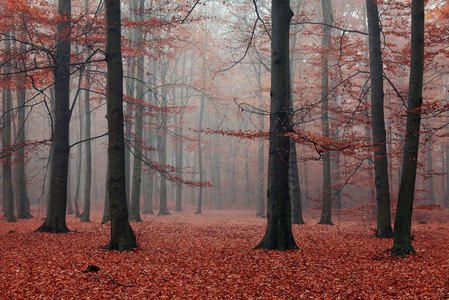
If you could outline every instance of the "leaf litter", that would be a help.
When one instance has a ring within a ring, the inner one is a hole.
[[[83,223],[69,214],[67,218],[68,227],[73,231],[66,234],[33,233],[40,224],[42,216],[38,215],[35,219],[9,223],[2,217],[0,224],[0,299],[287,299],[449,299],[449,240],[448,211],[440,212],[441,219],[421,224],[414,220],[412,226],[414,237],[413,243],[417,254],[403,258],[392,258],[386,250],[392,247],[392,239],[379,239],[374,237],[375,220],[367,221],[360,216],[341,216],[334,226],[318,225],[318,212],[305,212],[306,225],[293,225],[293,231],[299,250],[282,252],[251,249],[262,239],[266,226],[266,219],[258,218],[252,210],[234,210],[204,211],[202,215],[193,214],[193,208],[182,213],[174,212],[168,216],[142,215],[143,222],[130,222],[138,238],[138,248],[134,251],[117,252],[99,249],[109,241],[109,224],[101,224],[101,211],[92,211],[92,223]],[[82,273],[90,266],[98,266],[97,272]]]

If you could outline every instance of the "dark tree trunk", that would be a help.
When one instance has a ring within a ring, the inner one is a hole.
[[[137,246],[136,237],[129,223],[128,218],[127,198],[125,176],[125,154],[124,131],[123,106],[123,71],[121,49],[121,23],[120,0],[105,0],[106,14],[106,47],[107,73],[107,104],[108,142],[108,190],[111,214],[111,237],[110,241],[104,248],[110,250],[131,250]]]
[[[329,91],[329,55],[331,48],[331,27],[326,25],[333,25],[333,14],[331,0],[321,0],[322,7],[323,21],[324,24],[322,40],[323,52],[321,60],[321,65],[322,83],[321,92],[322,100],[321,113],[322,133],[325,138],[329,138]],[[332,187],[331,184],[331,173],[330,152],[326,150],[323,154],[323,203],[320,221],[318,224],[322,224],[333,225],[331,218],[332,199],[331,192]]]
[[[49,198],[47,206],[47,216],[44,222],[36,231],[41,232],[48,232],[63,233],[69,231],[66,222],[67,186],[69,152],[70,152],[68,139],[69,135],[70,109],[69,111],[70,83],[70,57],[71,45],[70,41],[71,35],[71,0],[59,0],[58,5],[58,12],[62,22],[58,25],[57,46],[57,53],[54,72],[55,82],[55,106],[54,111],[55,121],[54,126],[51,170]]]
[[[15,222],[17,221],[15,216],[14,209],[13,188],[12,183],[11,148],[11,134],[12,112],[11,113],[12,105],[11,87],[7,87],[3,89],[2,100],[2,109],[3,113],[2,118],[2,141],[3,147],[2,151],[3,179],[2,181],[3,185],[3,194],[4,212],[8,222]],[[8,54],[11,48],[11,41],[9,37],[6,37],[5,42],[5,50]],[[11,72],[11,67],[10,63],[6,63],[4,70],[6,74]]]
[[[404,256],[415,252],[412,246],[411,226],[412,214],[418,157],[420,130],[421,113],[424,64],[424,21],[425,17],[424,8],[424,0],[412,0],[411,9],[412,22],[411,29],[411,58],[409,88],[409,97],[408,101],[404,153],[398,199],[397,210],[394,225],[394,244],[391,252],[393,256]]]
[[[386,147],[386,135],[384,113],[383,69],[380,34],[380,24],[377,3],[372,0],[366,0],[369,37],[369,53],[370,65],[371,87],[371,122],[374,146],[374,167],[377,205],[377,224],[376,237],[383,238],[389,238],[393,237],[393,233],[391,225],[390,204],[390,199],[387,152]]]
[[[263,238],[255,248],[284,251],[288,249],[298,249],[292,233],[291,222],[291,206],[288,181],[289,175],[290,138],[286,134],[290,131],[291,123],[291,116],[289,111],[290,103],[290,79],[289,56],[289,31],[290,23],[293,13],[290,8],[290,0],[272,0],[272,23],[271,60],[271,95],[269,148],[267,204],[267,226],[265,234]]]

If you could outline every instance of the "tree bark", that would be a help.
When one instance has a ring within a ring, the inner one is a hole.
[[[162,87],[161,98],[161,107],[165,110],[160,114],[161,120],[161,127],[157,136],[158,142],[158,150],[159,162],[162,166],[166,166],[167,142],[167,122],[168,118],[167,105],[167,91],[165,87]],[[165,215],[169,215],[170,213],[168,209],[167,202],[167,188],[166,184],[167,180],[165,176],[162,173],[160,177],[160,181],[159,204],[160,204],[159,209],[158,216]],[[164,66],[162,66],[161,79],[162,85],[166,84],[165,83],[166,76],[169,66],[169,62],[168,60]]]
[[[70,152],[68,139],[69,135],[70,109],[69,111],[70,85],[70,58],[71,44],[70,40],[71,36],[71,0],[59,0],[58,5],[58,13],[62,20],[58,25],[56,57],[54,72],[55,85],[55,106],[54,111],[55,121],[54,125],[51,172],[49,198],[47,206],[47,216],[44,222],[36,231],[41,232],[47,232],[64,233],[69,231],[66,222],[67,186],[69,152]]]
[[[128,220],[127,195],[126,191],[125,170],[125,152],[124,129],[123,104],[123,71],[121,49],[121,23],[120,0],[105,0],[106,16],[106,48],[107,74],[107,106],[108,140],[108,190],[111,214],[111,235],[110,242],[104,248],[110,250],[131,250],[137,246],[136,237]]]
[[[143,103],[137,103],[137,107],[135,113],[135,135],[134,142],[135,152],[133,164],[133,176],[131,192],[130,215],[130,219],[141,222],[140,211],[141,182],[142,180],[141,175],[142,165],[141,161],[142,157],[141,152],[143,149],[142,141],[143,135]],[[137,71],[136,94],[137,99],[143,102],[144,100],[144,55],[140,54],[137,58]],[[143,33],[137,29],[136,35],[138,44],[143,40]],[[144,1],[141,0],[138,9],[144,11]],[[143,15],[138,13],[137,21],[143,21]]]
[[[14,204],[12,180],[11,151],[12,152],[11,142],[12,104],[11,87],[4,87],[2,95],[2,109],[3,113],[2,118],[2,141],[3,147],[2,151],[3,179],[2,181],[3,185],[3,192],[4,212],[8,222],[17,222],[14,211]],[[7,54],[11,49],[11,41],[9,37],[5,37],[5,50]],[[11,67],[10,63],[6,63],[4,69],[5,73],[11,73]]]
[[[27,79],[24,77],[20,77],[19,81],[17,93],[18,109],[18,124],[17,143],[18,147],[17,154],[18,163],[17,164],[17,196],[18,200],[17,217],[19,219],[29,219],[33,217],[30,211],[30,202],[28,197],[26,181],[25,163],[26,159],[25,152],[25,124],[25,112],[26,90],[25,84]],[[26,48],[24,43],[21,43],[21,49],[25,54]]]
[[[80,219],[83,222],[90,222],[90,217],[91,195],[92,173],[92,157],[91,140],[90,142],[91,134],[91,115],[89,97],[89,89],[85,89],[85,100],[84,104],[85,116],[85,153],[85,174],[84,197],[84,203],[83,212]],[[87,86],[90,86],[90,81],[87,76]],[[86,67],[87,71],[90,69],[88,64]]]
[[[391,225],[390,204],[389,178],[388,169],[388,159],[386,147],[386,136],[384,112],[383,68],[380,36],[381,32],[377,3],[372,0],[366,0],[368,24],[369,40],[370,75],[371,79],[371,123],[374,147],[374,170],[377,206],[377,228],[375,236],[381,238],[389,238],[393,237],[393,233]]]
[[[331,48],[331,27],[327,25],[332,25],[333,21],[333,14],[331,0],[321,0],[324,27],[323,30],[322,42],[323,52],[321,60],[321,67],[322,81],[321,94],[322,100],[321,113],[322,133],[324,138],[329,139],[330,136],[329,131],[329,77],[329,55]],[[331,173],[330,152],[326,150],[323,154],[323,203],[320,221],[318,224],[322,224],[333,225],[331,218],[332,199],[331,192],[332,187],[331,184]]]
[[[408,102],[404,152],[396,215],[394,225],[394,244],[391,250],[392,256],[405,256],[411,253],[415,253],[412,244],[411,227],[412,213],[418,158],[421,116],[423,79],[424,65],[424,21],[425,17],[424,8],[424,0],[412,0],[411,9],[412,22],[411,29],[411,57],[409,87],[409,97]]]
[[[288,181],[289,175],[290,138],[286,134],[291,130],[290,97],[289,39],[289,31],[290,23],[293,13],[290,8],[290,0],[272,0],[272,23],[271,60],[271,89],[270,94],[271,98],[270,119],[269,148],[267,204],[267,226],[265,234],[263,238],[255,248],[284,251],[288,249],[298,249],[292,233],[291,222],[291,206]]]

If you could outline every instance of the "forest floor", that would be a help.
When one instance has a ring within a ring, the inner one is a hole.
[[[36,218],[8,224],[4,218],[0,219],[0,299],[449,299],[449,210],[416,211],[412,229],[414,236],[413,244],[417,254],[401,258],[391,258],[386,250],[392,247],[393,240],[374,238],[375,220],[360,213],[352,215],[334,213],[334,226],[318,225],[319,211],[308,211],[304,213],[306,225],[293,225],[293,231],[299,250],[282,252],[251,249],[263,238],[267,219],[257,218],[253,210],[204,210],[202,215],[196,215],[192,207],[183,212],[173,212],[168,216],[143,215],[143,222],[131,222],[137,236],[138,248],[134,251],[117,252],[99,249],[109,241],[109,224],[101,225],[101,211],[93,211],[90,223],[82,223],[71,214],[66,221],[72,232],[64,234],[33,233],[42,222],[45,212],[33,212]],[[99,272],[83,273],[90,264],[100,267]]]

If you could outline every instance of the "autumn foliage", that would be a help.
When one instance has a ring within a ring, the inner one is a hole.
[[[308,211],[305,220],[307,225],[293,225],[293,233],[300,250],[282,252],[251,249],[262,238],[265,227],[265,220],[255,217],[253,210],[205,210],[201,216],[193,214],[194,207],[187,207],[186,211],[163,217],[144,215],[141,223],[131,223],[140,245],[134,252],[105,251],[99,248],[109,239],[109,224],[100,225],[101,213],[96,210],[92,216],[92,223],[81,223],[69,215],[67,224],[73,231],[63,235],[32,232],[40,222],[43,212],[32,212],[37,218],[8,224],[4,218],[0,220],[0,299],[236,299],[444,299],[449,297],[449,230],[447,210],[417,210],[412,225],[416,255],[400,258],[391,258],[385,250],[392,246],[392,241],[374,238],[375,222],[370,215],[361,212],[336,214],[334,227],[317,225],[319,211]],[[89,266],[97,266],[100,271],[83,273]]]

